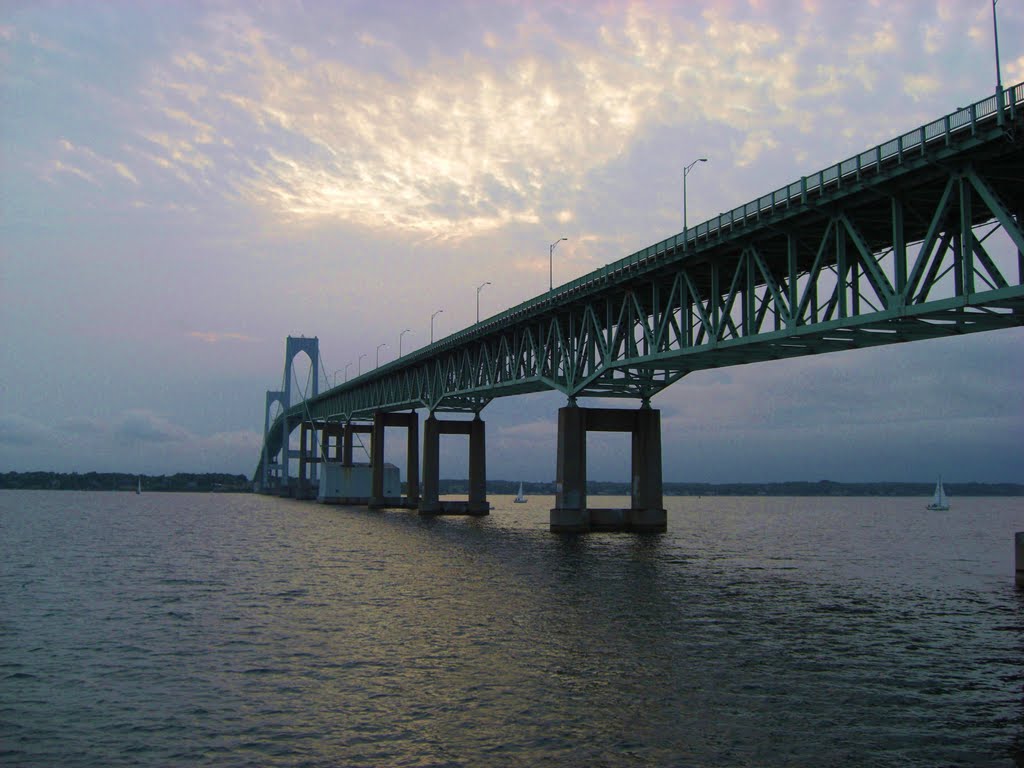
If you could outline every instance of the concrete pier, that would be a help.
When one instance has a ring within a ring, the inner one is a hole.
[[[489,514],[490,506],[486,496],[486,459],[485,426],[478,413],[472,421],[441,421],[431,412],[424,425],[423,468],[423,493],[418,506],[419,514],[430,515],[450,514],[480,516]],[[439,500],[439,472],[440,438],[442,434],[463,434],[469,436],[469,499],[465,502]]]
[[[322,473],[317,496],[317,501],[323,504],[340,504],[350,506],[367,506],[370,498],[373,473],[370,463],[362,463],[345,466],[335,462],[325,462],[322,467]],[[401,498],[401,487],[398,468],[386,462],[383,469],[384,498]]]
[[[315,498],[315,494],[311,487],[311,481],[307,477],[307,472],[312,456],[308,446],[313,429],[311,424],[305,421],[300,424],[300,434],[298,472],[297,487],[294,496],[299,499]]]
[[[585,408],[571,404],[559,409],[555,507],[550,511],[550,531],[558,533],[577,533],[595,531],[663,532],[667,529],[667,517],[663,502],[660,426],[660,411],[651,408],[646,404],[637,410]],[[586,435],[587,431],[631,432],[631,506],[626,509],[589,508],[586,491]]]
[[[322,441],[324,457],[325,462],[341,463],[341,458],[344,429],[344,425],[338,421],[333,422],[327,421],[322,424]]]
[[[345,423],[343,430],[343,437],[341,461],[342,466],[353,466],[353,447],[356,434],[372,434],[372,424],[355,423],[350,421]]]
[[[371,446],[371,462],[373,474],[371,495],[368,505],[369,509],[394,508],[418,508],[420,499],[419,466],[419,418],[417,412],[405,413],[379,412],[375,414],[372,427]],[[384,494],[384,431],[386,427],[405,427],[407,431],[407,493],[405,497],[389,497]]]
[[[297,453],[298,461],[298,474],[296,486],[290,495],[298,499],[315,499],[318,493],[318,482],[322,472],[322,466],[329,460],[327,434],[332,428],[327,422],[309,422],[305,421],[300,424],[300,441]]]

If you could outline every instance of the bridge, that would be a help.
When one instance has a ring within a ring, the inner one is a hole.
[[[284,389],[267,393],[263,451],[253,479],[258,491],[307,496],[318,467],[352,468],[352,440],[361,433],[371,433],[370,492],[346,498],[376,508],[404,505],[428,514],[451,512],[486,514],[485,428],[480,414],[492,399],[554,389],[568,397],[558,414],[557,493],[550,520],[552,532],[598,529],[665,530],[666,518],[662,500],[660,417],[650,398],[692,371],[1024,325],[1024,84],[1018,84],[796,181],[350,380],[292,405],[290,398],[291,365],[296,353],[309,353],[317,380],[316,339],[288,337]],[[631,432],[633,493],[629,509],[602,510],[589,507],[586,494],[586,431]],[[438,499],[438,436],[447,433],[469,434],[469,499],[463,505],[447,506]],[[407,494],[403,497],[385,489],[384,427],[403,426],[408,430]],[[636,410],[577,406],[578,397],[625,398],[640,402]],[[419,409],[425,409],[422,493],[419,478]],[[288,445],[296,426],[301,430],[298,451]],[[288,478],[291,459],[298,459],[299,478]],[[472,419],[437,418],[450,413],[472,414]],[[282,413],[270,423],[272,404],[280,404]]]

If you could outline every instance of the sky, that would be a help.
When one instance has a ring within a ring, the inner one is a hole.
[[[478,294],[483,318],[547,290],[550,243],[564,236],[553,256],[554,282],[560,284],[682,230],[682,168],[704,156],[687,178],[687,218],[691,226],[994,92],[993,8],[988,0],[781,0],[642,2],[599,0],[375,2],[22,2],[0,3],[0,471],[254,472],[262,441],[265,391],[281,388],[286,335],[318,336],[326,376],[333,382],[374,366],[430,342],[430,315],[438,338],[474,323]],[[1024,481],[1024,328],[692,373],[653,400],[662,413],[664,479],[683,482],[860,481]],[[555,474],[557,392],[496,400],[485,409],[489,478],[549,482]],[[1024,1],[1004,0],[998,4],[1002,80],[1007,85],[1024,81]],[[590,435],[587,472],[593,479],[628,480],[629,452],[625,435]],[[442,446],[442,477],[466,476],[466,440],[452,436]],[[401,433],[388,431],[388,456],[404,467]],[[309,381],[299,358],[298,384]]]

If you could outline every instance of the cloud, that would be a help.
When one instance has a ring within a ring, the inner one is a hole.
[[[76,144],[65,138],[57,142],[59,156],[51,165],[47,177],[52,179],[54,174],[65,173],[74,175],[98,187],[104,187],[103,180],[115,177],[138,186],[139,180],[123,161],[111,159],[100,154],[88,147]]]
[[[183,442],[193,440],[194,436],[186,430],[172,423],[162,416],[146,410],[134,410],[123,413],[113,425],[113,434],[118,440],[132,444],[139,443],[156,443]]]
[[[1004,64],[1005,75],[1003,83],[1008,84],[1018,83],[1024,81],[1024,55],[1023,55]]]
[[[207,434],[195,433],[154,412],[143,410],[129,410],[109,420],[86,417],[70,417],[49,426],[16,414],[0,415],[0,465],[15,470],[45,469],[55,471],[120,471],[154,473],[185,471],[210,471],[249,472],[255,464],[262,442],[262,434],[253,430],[220,431]]]
[[[100,186],[95,178],[89,173],[64,161],[58,160],[52,164],[52,173],[57,174],[66,173],[77,177],[93,185]]]
[[[245,334],[230,332],[191,331],[188,336],[210,344],[239,341],[244,342],[251,342],[258,340]]]
[[[203,450],[216,451],[237,448],[248,452],[248,455],[257,455],[262,446],[263,440],[262,433],[252,430],[239,430],[228,432],[220,432],[201,438],[198,442]]]
[[[712,6],[702,17],[666,18],[662,9],[634,4],[591,14],[577,11],[580,26],[592,25],[593,37],[563,37],[536,15],[529,14],[529,35],[547,41],[547,56],[520,40],[521,27],[502,36],[489,30],[484,52],[435,53],[425,68],[393,42],[360,32],[353,43],[367,51],[386,50],[387,72],[356,66],[337,54],[314,53],[244,14],[214,15],[206,23],[208,38],[190,41],[154,72],[146,91],[152,113],[163,117],[166,130],[146,132],[141,154],[193,185],[224,179],[225,191],[288,222],[330,218],[374,229],[400,230],[431,238],[460,239],[521,224],[537,224],[548,215],[564,223],[571,215],[563,205],[548,214],[538,204],[551,184],[582,190],[587,173],[621,156],[636,139],[657,124],[719,121],[743,136],[737,162],[748,165],[780,143],[775,135],[778,125],[807,125],[814,117],[792,108],[809,88],[798,82],[801,65],[780,29],[763,19],[755,23],[738,22]],[[215,137],[246,135],[251,142],[245,150],[216,144]],[[891,34],[884,29],[863,44],[886,50]]]
[[[339,8],[315,5],[288,12],[219,9],[197,19],[169,50],[158,52],[138,91],[120,100],[130,135],[117,152],[86,154],[81,141],[50,165],[51,174],[73,175],[101,187],[113,178],[150,190],[134,204],[162,210],[169,205],[159,181],[180,182],[179,198],[241,202],[279,228],[330,221],[422,240],[452,241],[575,220],[574,203],[592,184],[592,173],[624,159],[653,132],[669,125],[685,141],[692,133],[718,133],[717,157],[729,157],[734,168],[748,168],[793,142],[793,132],[816,137],[824,120],[850,137],[888,129],[855,103],[858,97],[891,98],[874,90],[896,60],[935,44],[935,30],[948,25],[898,5],[884,14],[831,5],[809,11],[763,4],[697,4],[686,12],[656,2],[573,6],[559,17],[547,8],[517,7],[507,10],[500,23],[468,23],[447,46],[423,46],[423,27],[436,34],[431,15],[415,7],[400,21],[382,27]],[[916,99],[937,89],[931,73],[905,76],[904,87]],[[918,26],[910,51],[897,37],[910,17]],[[310,43],[298,30],[337,29],[331,36]]]
[[[767,132],[757,131],[749,131],[742,144],[735,150],[734,161],[740,167],[752,165],[763,152],[778,147],[778,142],[774,136]]]
[[[0,415],[0,445],[15,447],[21,447],[42,444],[52,439],[52,433],[49,429],[34,421],[16,414]]]
[[[102,435],[109,432],[108,425],[96,419],[77,417],[64,419],[57,427],[59,433],[72,433],[77,435],[90,436]]]
[[[868,37],[861,35],[855,35],[851,43],[848,47],[848,53],[851,58],[875,57],[895,50],[898,44],[892,21],[886,21]]]
[[[928,95],[936,92],[941,88],[943,84],[941,79],[933,75],[927,74],[908,74],[903,77],[902,87],[904,92],[914,100],[919,100],[924,95]]]

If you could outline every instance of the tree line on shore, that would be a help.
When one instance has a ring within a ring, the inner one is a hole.
[[[251,492],[252,481],[246,475],[219,473],[180,473],[154,476],[123,473],[64,473],[37,471],[0,473],[0,489],[51,490],[134,491],[141,480],[142,491],[191,492]],[[664,482],[663,493],[668,496],[930,496],[935,484],[928,482],[869,482],[855,483],[823,481],[796,481],[765,483],[700,483]],[[946,492],[952,496],[1024,496],[1024,484],[963,482],[945,484]],[[588,481],[586,493],[597,496],[604,495],[626,496],[630,495],[630,484],[626,482]],[[487,493],[497,495],[514,495],[518,490],[520,481],[490,480],[487,484]],[[468,481],[464,479],[440,479],[439,490],[442,494],[468,493]],[[523,482],[524,493],[528,495],[555,495],[555,482]]]
[[[36,471],[0,473],[0,489],[49,490],[135,491],[140,483],[143,491],[194,492],[240,492],[251,491],[251,482],[246,476],[222,473],[180,473],[154,476],[123,473],[64,473]]]

